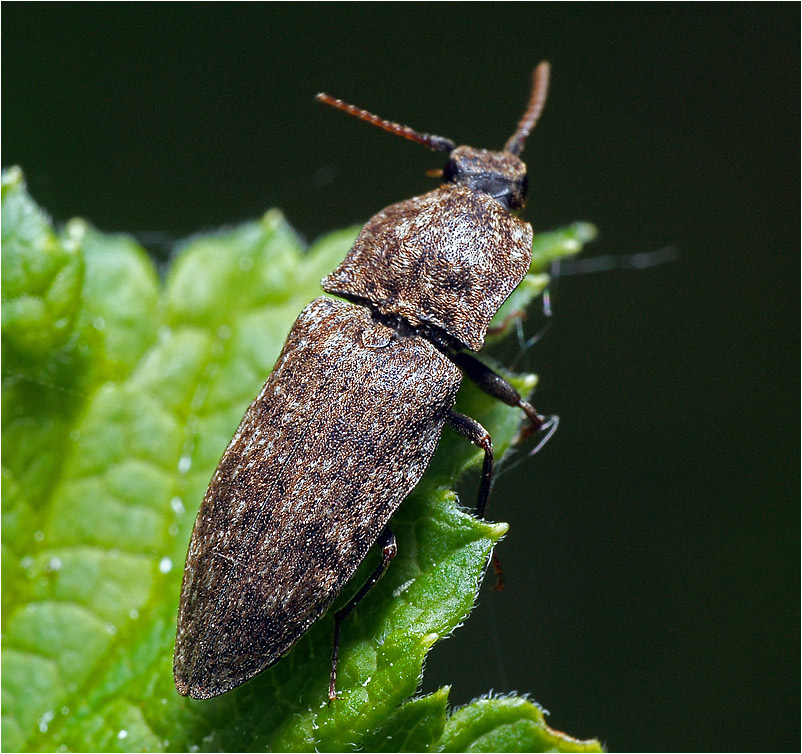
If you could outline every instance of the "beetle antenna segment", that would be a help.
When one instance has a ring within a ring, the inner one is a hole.
[[[505,144],[504,151],[518,156],[522,151],[527,137],[536,124],[543,110],[545,104],[548,88],[550,72],[550,64],[546,61],[542,61],[533,72],[533,85],[529,103],[526,111],[520,121],[516,131]]]
[[[434,135],[420,133],[409,127],[379,117],[367,111],[324,93],[320,93],[315,96],[317,100],[336,109],[340,110],[389,132],[402,136],[407,139],[423,145],[433,150],[449,153],[456,147],[455,143],[449,139]]]

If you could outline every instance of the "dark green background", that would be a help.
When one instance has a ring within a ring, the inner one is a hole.
[[[423,170],[441,165],[441,157],[313,104],[312,95],[322,89],[393,119],[476,146],[500,148],[523,110],[532,67],[544,57],[553,63],[553,85],[546,111],[526,150],[532,189],[524,217],[541,230],[582,218],[597,223],[602,236],[587,254],[622,256],[673,246],[680,258],[655,268],[562,277],[554,284],[552,328],[523,358],[543,378],[535,405],[561,416],[560,431],[542,452],[499,479],[488,515],[512,524],[500,551],[509,588],[500,595],[486,590],[469,622],[429,657],[424,690],[450,681],[457,704],[487,690],[528,692],[552,712],[551,723],[578,736],[599,736],[613,750],[797,750],[799,745],[799,140],[799,5],[425,5],[3,4],[2,165],[21,164],[34,197],[61,222],[80,214],[105,231],[133,231],[163,258],[171,238],[252,218],[277,205],[309,240],[329,229],[365,220],[379,208],[432,187]],[[543,328],[544,318],[534,311],[525,325],[529,335]],[[509,361],[519,353],[512,342],[502,356]]]

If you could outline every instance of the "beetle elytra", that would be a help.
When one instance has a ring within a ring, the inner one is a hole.
[[[524,411],[532,430],[540,429],[544,421],[513,387],[470,353],[481,350],[491,318],[530,269],[533,228],[511,213],[523,206],[527,185],[526,167],[518,156],[545,103],[550,66],[542,62],[535,70],[530,102],[515,132],[500,152],[479,150],[395,124],[321,93],[319,101],[448,155],[439,189],[385,208],[366,223],[342,264],[322,281],[323,290],[340,298],[320,297],[307,306],[293,325],[275,368],[249,408],[214,473],[196,519],[184,571],[174,659],[174,681],[179,693],[203,700],[231,690],[278,661],[329,607],[374,544],[381,544],[382,563],[336,616],[329,694],[334,699],[340,624],[384,573],[396,552],[396,540],[386,524],[425,472],[445,424],[484,450],[484,459],[476,512],[483,517],[490,489],[494,460],[490,436],[478,422],[452,409],[463,373],[489,394]]]

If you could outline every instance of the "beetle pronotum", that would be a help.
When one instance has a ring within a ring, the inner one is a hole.
[[[482,348],[491,318],[530,269],[532,228],[511,213],[524,205],[528,174],[519,154],[545,103],[550,68],[544,61],[535,70],[530,102],[517,128],[500,152],[474,149],[385,120],[322,93],[319,101],[449,156],[438,189],[384,209],[367,222],[342,264],[322,281],[323,290],[343,300],[320,297],[307,306],[293,325],[275,368],[246,413],[217,468],[200,507],[188,552],[180,603],[174,661],[175,683],[179,693],[201,699],[214,697],[245,682],[283,656],[331,604],[374,544],[381,544],[382,562],[349,602],[336,613],[329,695],[335,697],[340,624],[385,572],[398,548],[387,521],[425,472],[445,424],[484,450],[484,460],[476,512],[483,517],[494,467],[491,437],[477,421],[452,409],[463,372],[488,394],[522,410],[536,431],[544,421],[507,381],[471,355]]]

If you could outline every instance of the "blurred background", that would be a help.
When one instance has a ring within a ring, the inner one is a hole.
[[[320,89],[410,126],[478,147],[501,148],[525,107],[532,68],[543,58],[553,62],[552,87],[545,113],[523,152],[530,169],[530,198],[523,215],[538,231],[586,219],[601,230],[585,257],[603,257],[600,272],[559,276],[551,288],[552,317],[534,309],[525,323],[527,337],[549,328],[539,343],[523,351],[514,338],[492,354],[541,375],[534,402],[541,412],[561,415],[560,430],[542,451],[499,478],[488,515],[512,524],[500,551],[508,588],[499,594],[484,588],[471,619],[430,654],[423,689],[450,683],[455,705],[486,692],[526,691],[551,712],[550,724],[580,737],[599,736],[611,750],[799,750],[799,205],[799,5],[299,4],[14,4],[2,7],[2,164],[22,166],[33,197],[61,223],[79,214],[104,231],[130,231],[164,262],[173,240],[256,217],[277,206],[308,241],[331,229],[365,221],[380,208],[433,187],[424,170],[442,165],[442,157],[313,103]],[[676,249],[674,261],[632,270],[633,255]]]

